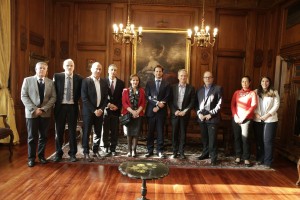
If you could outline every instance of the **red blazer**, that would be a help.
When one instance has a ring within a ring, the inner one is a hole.
[[[132,106],[131,105],[129,98],[129,88],[125,88],[123,91],[122,96],[122,107],[123,107],[122,111],[122,115],[126,114],[128,113],[127,108]],[[139,116],[144,116],[144,108],[145,108],[146,102],[145,92],[143,88],[139,88],[140,97],[139,98],[138,107],[142,106],[143,108],[143,109],[140,113]]]

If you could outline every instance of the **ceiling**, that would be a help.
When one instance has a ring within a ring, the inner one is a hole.
[[[221,8],[245,8],[268,9],[281,3],[285,1],[294,1],[292,0],[205,0],[205,6],[211,6]],[[185,6],[202,7],[203,1],[204,0],[130,0],[131,5],[132,4],[136,4],[157,5],[168,5]],[[59,2],[89,2],[110,3],[128,3],[128,0],[54,0],[52,1]]]

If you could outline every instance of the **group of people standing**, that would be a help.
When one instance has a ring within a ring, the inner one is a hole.
[[[154,80],[147,81],[145,89],[140,86],[140,77],[136,74],[131,74],[129,87],[125,88],[124,82],[117,77],[117,66],[113,64],[108,67],[108,78],[100,78],[103,66],[98,62],[93,63],[91,67],[91,76],[83,79],[80,75],[74,73],[75,66],[73,60],[68,59],[63,62],[64,72],[54,74],[53,80],[46,77],[48,67],[47,63],[41,62],[37,63],[35,69],[36,75],[24,79],[21,92],[21,100],[25,106],[26,122],[28,134],[28,167],[34,167],[36,157],[36,147],[38,151],[37,156],[42,165],[48,162],[44,157],[52,107],[54,107],[56,156],[53,161],[61,162],[63,154],[62,148],[64,131],[67,123],[69,134],[69,158],[71,162],[76,162],[77,146],[76,129],[79,110],[79,98],[82,102],[83,129],[82,142],[84,160],[93,161],[90,156],[89,137],[93,129],[93,142],[92,147],[93,157],[102,158],[99,153],[101,138],[106,156],[117,156],[116,148],[118,143],[119,127],[119,116],[130,113],[131,119],[129,123],[123,126],[124,133],[127,137],[128,151],[126,157],[136,157],[138,137],[141,131],[144,115],[147,119],[147,149],[146,158],[154,156],[154,142],[156,137],[156,153],[159,158],[167,158],[164,149],[164,128],[169,106],[172,129],[172,144],[173,150],[171,158],[185,159],[186,133],[191,114],[191,110],[195,109],[200,127],[203,152],[197,159],[201,160],[211,158],[211,165],[217,165],[217,144],[216,139],[222,102],[223,88],[215,84],[212,72],[206,71],[203,75],[204,85],[196,91],[192,85],[188,84],[188,72],[184,69],[178,70],[178,84],[170,85],[163,77],[163,66],[157,65],[154,69]],[[271,88],[271,80],[267,77],[262,78],[260,87],[254,91],[250,90],[251,79],[246,76],[242,78],[242,89],[235,92],[232,99],[231,106],[233,119],[232,124],[234,135],[234,141],[236,153],[236,163],[240,163],[242,158],[245,165],[250,166],[249,132],[252,121],[254,121],[254,128],[256,137],[257,159],[260,163],[270,167],[272,159],[273,140],[275,136],[277,123],[277,112],[279,105],[279,99],[278,92]]]

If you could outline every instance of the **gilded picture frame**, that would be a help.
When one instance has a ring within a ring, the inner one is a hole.
[[[167,80],[171,84],[178,83],[177,75],[178,69],[186,69],[189,74],[190,68],[190,44],[186,40],[186,30],[149,30],[145,29],[147,30],[143,30],[143,36],[142,43],[134,43],[133,54],[133,67],[132,72],[138,74],[141,80],[141,86],[144,87],[149,79],[154,79],[153,71],[155,66],[159,64],[164,67],[164,74],[163,78]]]

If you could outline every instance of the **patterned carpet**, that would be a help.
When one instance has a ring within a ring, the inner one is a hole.
[[[130,160],[139,160],[143,159],[152,160],[157,160],[166,164],[170,167],[183,168],[220,168],[235,169],[258,170],[273,170],[271,169],[266,169],[262,166],[255,163],[253,158],[251,158],[252,162],[252,167],[247,167],[242,164],[236,164],[234,161],[234,156],[225,156],[223,149],[219,148],[218,151],[218,162],[216,166],[210,166],[210,159],[198,160],[197,158],[201,153],[201,149],[200,142],[193,141],[189,141],[185,147],[185,151],[186,159],[171,159],[172,151],[171,141],[167,140],[165,142],[165,152],[167,156],[167,159],[162,159],[155,155],[149,158],[145,158],[144,155],[147,152],[146,147],[146,142],[143,140],[139,141],[137,149],[137,157],[134,158],[126,156],[127,152],[127,146],[126,137],[119,138],[119,144],[116,149],[117,155],[113,157],[105,157],[106,152],[100,151],[99,154],[104,157],[101,160],[95,157],[92,162],[88,162],[83,159],[82,147],[80,142],[78,142],[78,152],[76,156],[79,160],[73,164],[93,164],[114,165],[118,166],[122,162]],[[64,153],[62,162],[66,163],[70,163],[68,154],[69,146],[67,143],[63,148]],[[54,152],[47,160],[53,160],[55,156]],[[91,151],[90,156],[92,157],[93,153]]]

